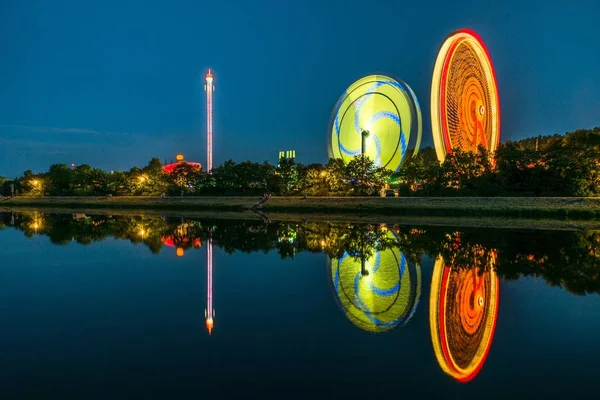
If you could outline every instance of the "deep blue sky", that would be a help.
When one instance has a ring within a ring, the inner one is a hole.
[[[598,25],[600,6],[592,1],[535,0],[483,1],[367,1],[346,0],[260,1],[200,1],[104,0],[100,2],[54,0],[50,1],[5,0],[0,2],[0,175],[13,176],[28,168],[42,173],[52,163],[88,163],[106,169],[127,169],[134,164],[143,165],[152,157],[172,159],[180,151],[190,160],[205,163],[205,125],[203,74],[211,66],[216,76],[214,160],[217,165],[228,159],[276,162],[278,150],[295,149],[300,163],[326,161],[326,132],[331,110],[342,91],[357,78],[375,72],[388,73],[406,81],[415,91],[423,108],[425,145],[431,143],[429,107],[431,72],[439,47],[449,32],[464,26],[478,31],[489,48],[497,71],[502,107],[502,140],[567,131],[600,125],[600,53]]]

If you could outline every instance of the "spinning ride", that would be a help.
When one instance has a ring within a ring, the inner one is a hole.
[[[449,35],[441,47],[434,67],[431,91],[431,117],[433,138],[437,156],[440,162],[455,149],[476,152],[479,144],[493,153],[499,144],[500,126],[500,105],[496,78],[490,55],[481,38],[472,30],[460,30]]]
[[[379,167],[383,167],[396,172],[409,155],[416,155],[420,146],[422,131],[422,120],[420,107],[415,94],[406,83],[383,75],[370,75],[356,81],[340,97],[334,109],[328,132],[328,147],[329,157],[340,159],[347,163],[360,154],[364,154]]]

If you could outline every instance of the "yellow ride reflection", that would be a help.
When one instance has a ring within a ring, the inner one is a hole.
[[[435,355],[440,366],[444,372],[460,382],[466,383],[473,379],[481,370],[489,352],[493,338],[497,319],[499,296],[499,280],[494,270],[494,257],[492,256],[485,271],[478,268],[459,269],[446,266],[443,257],[436,258],[432,279],[430,301],[430,322],[431,336]]]
[[[408,262],[404,255],[396,248],[391,248],[381,251],[374,251],[370,257],[355,258],[346,253],[340,258],[329,261],[332,287],[337,304],[347,317],[354,325],[367,332],[376,333],[388,331],[400,325],[406,324],[413,315],[418,305],[421,289],[421,275],[420,266]],[[389,230],[387,234],[390,238],[395,238],[395,234]]]

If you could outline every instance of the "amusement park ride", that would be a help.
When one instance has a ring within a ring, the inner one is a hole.
[[[489,51],[480,37],[473,30],[463,29],[452,33],[446,38],[439,51],[433,71],[430,104],[433,139],[438,161],[443,162],[446,156],[456,149],[476,152],[481,145],[492,154],[498,148],[500,133],[500,104],[496,77]],[[405,161],[418,153],[422,134],[422,121],[420,105],[415,94],[408,84],[398,79],[379,74],[366,76],[351,84],[340,97],[334,108],[328,131],[328,157],[340,159],[347,163],[357,156],[364,155],[370,158],[377,167],[383,167],[395,172],[401,168]]]

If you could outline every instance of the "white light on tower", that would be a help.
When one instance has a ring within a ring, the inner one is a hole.
[[[212,116],[213,108],[212,97],[214,89],[213,80],[213,75],[210,68],[205,77],[205,83],[207,114],[207,162],[206,169],[209,173],[212,169],[213,164],[212,161],[212,136],[213,132],[212,123]]]

